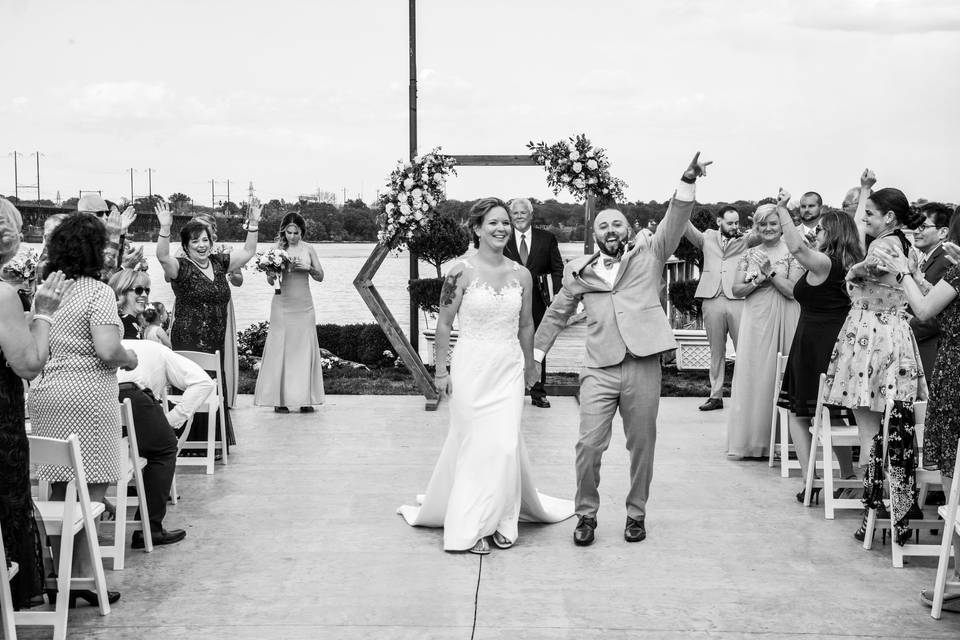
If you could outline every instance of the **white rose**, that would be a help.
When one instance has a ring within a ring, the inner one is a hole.
[[[574,161],[578,160],[579,156],[578,152],[574,151],[569,154],[569,160]]]
[[[594,156],[594,152],[595,151],[591,150],[586,153],[586,157],[589,158],[593,158]]]
[[[420,155],[416,155],[415,157],[414,155],[413,162],[415,164],[419,164],[421,161],[421,157]]]
[[[403,185],[405,189],[409,189],[413,186],[414,182],[412,178],[408,177],[403,181]]]
[[[573,183],[577,188],[582,189],[583,189],[585,185],[584,181],[580,178],[577,178]]]
[[[401,213],[405,215],[410,213],[411,212],[411,208],[410,207],[407,203],[404,203],[400,205],[400,209]]]
[[[596,177],[591,177],[587,179],[587,184],[591,184],[592,185],[597,183],[598,181]]]
[[[572,178],[571,177],[571,176],[567,174],[563,174],[560,179],[564,182],[570,182]]]
[[[395,205],[391,202],[392,203],[387,203],[385,210],[388,214],[393,212],[395,208]]]
[[[422,203],[420,209],[425,212],[428,211],[429,211],[430,207],[431,206],[426,203]]]
[[[580,173],[582,169],[582,164],[579,162],[574,162],[572,166],[573,171],[576,173]]]
[[[420,221],[423,219],[423,214],[419,212],[417,212],[414,216],[415,220]]]
[[[587,162],[587,167],[591,170],[596,170],[598,167],[598,163],[593,159],[589,159]]]
[[[412,192],[413,197],[418,198],[422,197],[423,191],[419,188],[415,188]]]

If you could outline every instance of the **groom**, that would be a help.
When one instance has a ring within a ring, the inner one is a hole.
[[[594,542],[599,504],[598,486],[601,458],[610,443],[612,419],[619,407],[630,455],[631,486],[626,499],[627,516],[624,537],[630,543],[645,539],[645,509],[652,473],[661,382],[660,354],[677,347],[658,296],[663,267],[678,245],[694,206],[695,182],[711,162],[699,162],[699,151],[686,169],[665,216],[648,243],[628,244],[630,226],[620,210],[606,209],[597,214],[593,228],[600,252],[568,262],[564,270],[562,287],[543,318],[534,340],[534,358],[540,362],[581,302],[584,306],[587,328],[584,368],[581,374],[579,439],[576,446],[577,482],[575,544],[585,546]]]

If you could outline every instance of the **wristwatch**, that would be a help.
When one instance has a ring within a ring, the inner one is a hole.
[[[901,283],[904,278],[908,274],[904,272],[898,272],[895,277],[897,283]]]

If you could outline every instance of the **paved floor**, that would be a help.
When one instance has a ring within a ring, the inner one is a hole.
[[[335,396],[317,414],[280,416],[242,401],[234,416],[240,441],[228,466],[218,466],[214,477],[189,470],[180,475],[181,504],[170,509],[166,524],[188,529],[186,541],[151,553],[128,551],[127,570],[107,573],[110,588],[122,591],[122,599],[105,618],[88,606],[71,612],[70,638],[230,638],[234,639],[479,638],[830,638],[835,637],[956,638],[960,635],[960,615],[947,613],[939,623],[917,602],[917,592],[933,580],[934,560],[918,560],[899,570],[890,567],[888,546],[866,552],[851,538],[855,515],[827,522],[818,508],[805,509],[793,499],[800,480],[783,480],[762,462],[730,462],[724,457],[725,412],[700,413],[697,399],[663,399],[647,542],[629,545],[622,540],[627,465],[622,433],[616,433],[605,461],[597,544],[584,550],[571,544],[572,521],[550,526],[523,526],[517,547],[485,557],[442,552],[440,531],[408,527],[394,511],[424,489],[445,433],[447,412],[424,413],[420,398]],[[572,398],[559,398],[550,410],[527,409],[524,432],[541,491],[572,497],[576,404]],[[21,638],[50,637],[25,630]]]

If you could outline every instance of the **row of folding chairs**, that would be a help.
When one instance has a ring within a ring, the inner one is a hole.
[[[836,511],[846,509],[863,510],[863,502],[857,498],[843,498],[838,489],[863,487],[862,480],[835,477],[834,472],[840,467],[833,457],[833,447],[857,446],[861,444],[857,426],[833,425],[829,410],[823,403],[826,374],[820,374],[817,404],[810,429],[811,445],[808,460],[797,460],[794,446],[790,443],[787,410],[777,406],[786,369],[787,357],[778,353],[770,431],[769,466],[774,467],[778,455],[781,476],[785,478],[806,465],[804,504],[810,506],[814,489],[821,488],[825,519],[834,519]],[[907,556],[936,556],[940,558],[937,579],[939,603],[933,610],[934,617],[939,618],[945,589],[960,589],[960,583],[946,583],[947,568],[952,554],[952,537],[960,534],[960,517],[957,512],[960,499],[960,442],[958,442],[957,464],[946,505],[938,508],[938,519],[911,520],[911,525],[918,531],[928,529],[942,533],[937,543],[908,542],[900,546],[893,540],[894,522],[892,508],[888,508],[889,518],[888,529],[891,533],[891,559],[893,567],[902,568]],[[924,504],[929,488],[941,486],[940,473],[923,469],[922,455],[924,430],[927,402],[916,402],[913,406],[915,422],[915,438],[918,455],[916,476],[919,489],[919,504]],[[891,399],[886,405],[882,421],[883,458],[889,478],[891,470],[888,456],[890,420],[894,404]],[[872,508],[868,513],[863,549],[871,550],[877,524],[877,510]]]

